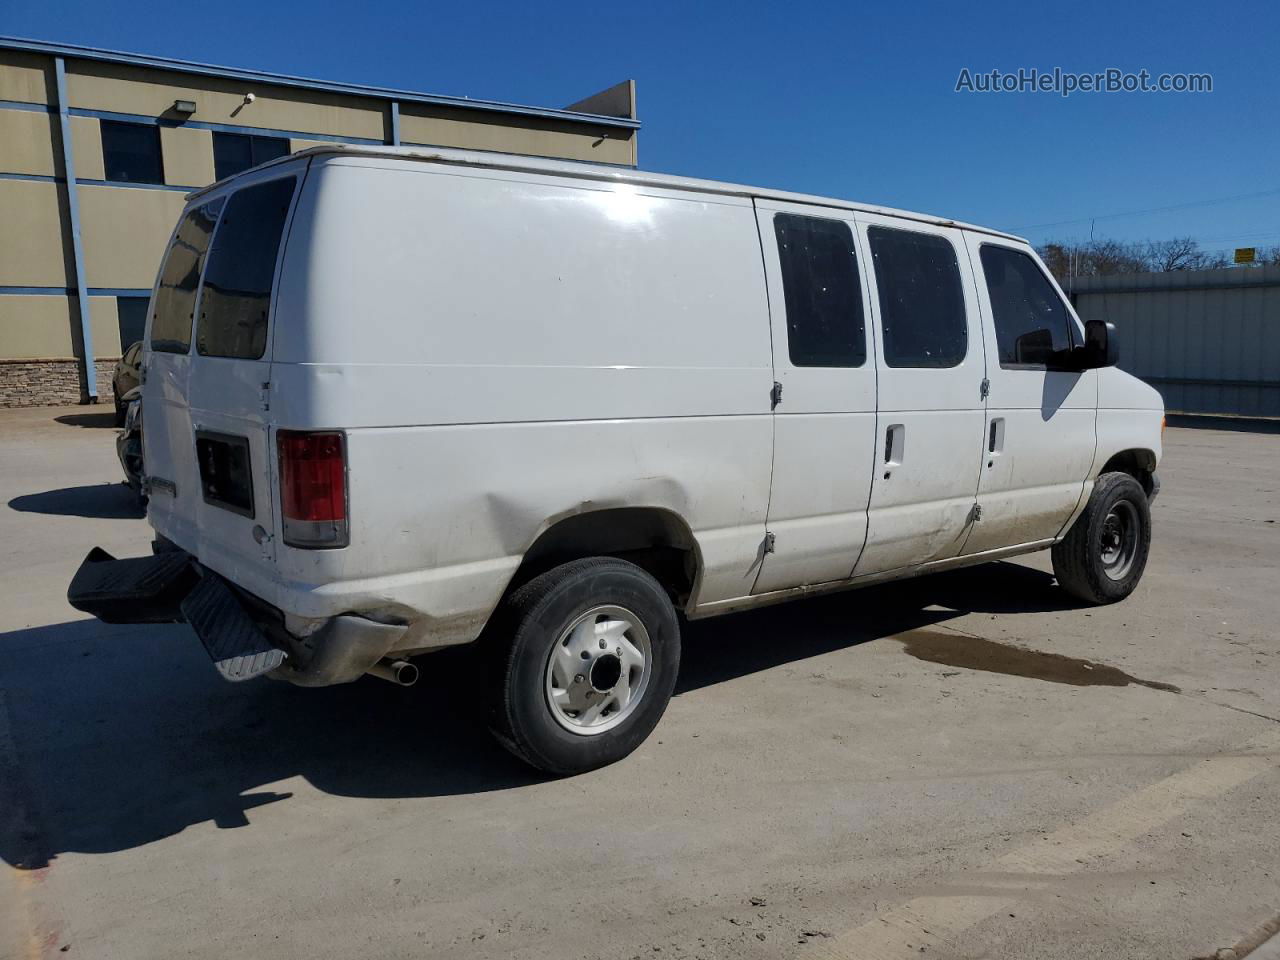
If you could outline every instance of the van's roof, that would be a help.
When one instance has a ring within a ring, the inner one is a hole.
[[[364,145],[336,143],[312,147],[270,162],[262,167],[287,163],[303,157],[334,155],[353,157],[377,157],[515,171],[675,190],[759,198],[865,212],[979,232],[1024,243],[1024,238],[1002,231],[931,215],[845,200],[687,177],[647,172],[617,166],[569,160],[559,160],[504,153],[437,147]],[[188,200],[197,197],[219,185],[215,184],[189,195]]]

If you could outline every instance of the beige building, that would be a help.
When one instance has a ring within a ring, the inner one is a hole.
[[[188,192],[263,161],[310,146],[334,142],[451,146],[635,166],[637,154],[634,85],[628,81],[562,109],[548,109],[305,79],[57,44],[0,38],[0,407],[111,399],[110,373],[122,350],[141,337],[150,291],[163,249]]]

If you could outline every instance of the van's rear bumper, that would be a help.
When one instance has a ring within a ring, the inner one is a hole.
[[[84,559],[67,590],[69,604],[108,623],[189,623],[225,680],[242,681],[267,673],[308,687],[353,681],[367,672],[392,649],[407,628],[383,624],[353,615],[335,616],[307,639],[290,637],[282,628],[283,616],[257,597],[247,595],[185,552],[173,548],[148,557],[117,559],[97,546]]]

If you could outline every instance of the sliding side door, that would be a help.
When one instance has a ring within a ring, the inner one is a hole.
[[[907,568],[959,555],[973,526],[984,425],[983,383],[985,376],[983,337],[963,238],[957,229],[859,213],[860,233],[871,284],[879,376],[876,448],[867,540],[854,574],[860,576]]]
[[[773,553],[764,553],[754,592],[758,593],[849,578],[864,543],[874,450],[876,374],[865,323],[868,307],[861,278],[853,217],[834,210],[760,200],[756,208],[769,296],[775,377],[774,452],[771,495],[767,523]]]

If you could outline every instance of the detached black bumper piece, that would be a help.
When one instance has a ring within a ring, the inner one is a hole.
[[[68,590],[68,600],[73,607],[108,623],[155,623],[180,622],[184,619],[180,607],[181,601],[196,583],[199,575],[189,554],[177,551],[167,552],[144,557],[116,559],[100,547],[95,547],[88,554],[75,575]]]
[[[109,623],[190,623],[221,675],[229,681],[247,680],[277,668],[285,661],[286,652],[274,645],[246,611],[243,603],[222,577],[198,564],[190,555],[177,550],[146,557],[117,559],[97,546],[85,557],[68,590],[68,601],[75,608]]]

